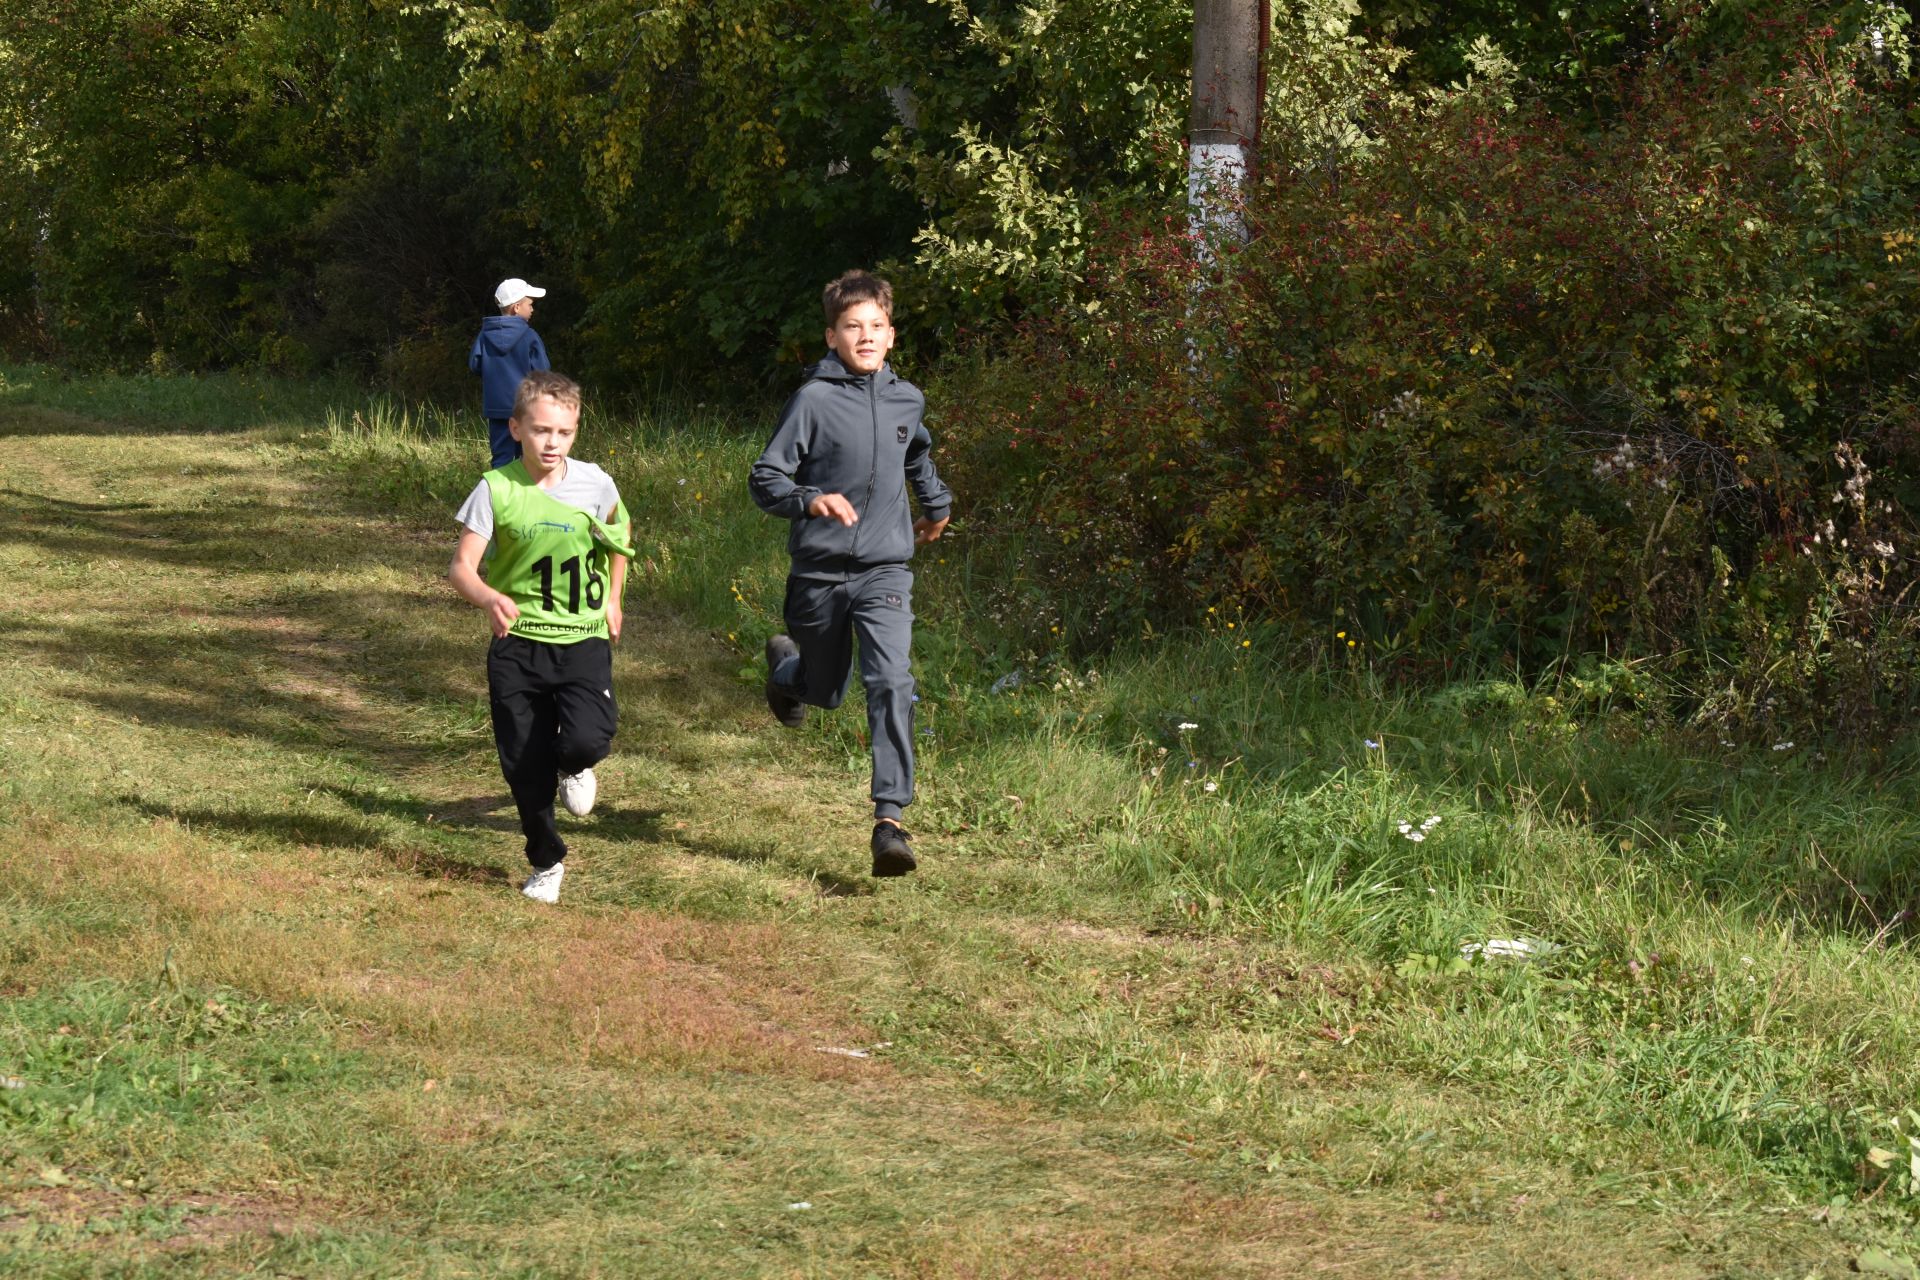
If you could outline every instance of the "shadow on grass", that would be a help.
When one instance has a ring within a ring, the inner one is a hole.
[[[360,788],[316,782],[312,790],[330,796],[366,814],[388,817],[413,825],[429,825],[455,829],[519,834],[520,829],[510,794],[503,792],[485,794],[469,799],[431,803],[407,797]]]
[[[116,514],[156,510],[156,504],[144,501],[103,502],[89,503],[31,493],[8,486],[0,489],[0,495],[6,502],[10,516],[23,508],[38,505],[58,510],[90,514]]]
[[[782,872],[796,872],[810,881],[820,896],[832,898],[871,896],[877,888],[872,880],[862,877],[849,877],[832,870],[812,867],[794,868],[785,863],[776,844],[766,839],[728,839],[710,840],[694,839],[682,842],[682,847],[693,853],[739,864],[771,869]]]
[[[877,891],[878,885],[873,879],[848,877],[829,871],[815,871],[812,879],[819,896],[829,898],[847,898],[873,896]]]
[[[0,529],[0,541],[32,546],[49,557],[80,557],[92,561],[137,559],[185,569],[244,571],[325,567],[337,571],[393,563],[397,549],[420,544],[419,526],[394,520],[390,512],[351,511],[309,479],[294,493],[267,492],[246,482],[254,478],[240,467],[196,467],[192,481],[242,476],[240,483],[210,497],[208,504],[167,507],[146,501],[87,503],[9,487],[5,492],[6,522]],[[368,516],[382,521],[369,528]]]
[[[157,416],[140,420],[99,417],[70,408],[36,401],[30,395],[0,391],[0,408],[8,412],[0,421],[0,439],[52,435],[88,437],[140,436],[180,436],[241,432],[258,423],[237,423],[220,428],[210,428],[185,414],[170,419]]]
[[[312,790],[332,797],[364,813],[395,819],[406,823],[452,829],[520,835],[519,820],[510,794],[499,792],[453,801],[428,802],[357,788],[327,784],[314,784]],[[610,807],[602,804],[587,818],[575,819],[563,813],[560,818],[563,836],[588,835],[601,839],[668,846],[676,845],[671,833],[661,827],[666,810]]]
[[[240,838],[265,839],[296,847],[322,847],[375,853],[398,869],[428,878],[491,884],[510,881],[510,873],[497,866],[474,862],[416,844],[395,848],[389,833],[365,818],[310,814],[271,813],[159,804],[135,795],[120,796],[119,802],[151,818],[166,818],[191,829],[221,831]],[[314,788],[340,796],[337,788]]]
[[[96,600],[91,615],[75,619],[48,606],[16,614],[0,626],[12,642],[73,677],[61,693],[121,719],[303,750],[349,751],[386,773],[444,756],[449,748],[446,727],[427,712],[438,707],[439,720],[472,702],[481,649],[449,642],[432,613],[423,617],[418,597],[395,591],[348,596],[345,592],[256,600],[224,598],[159,606],[152,599]]]
[[[289,845],[364,850],[375,850],[384,840],[384,832],[362,819],[319,814],[267,813],[242,809],[224,809],[202,806],[181,806],[155,802],[137,795],[122,795],[119,802],[150,818],[169,819],[187,828],[220,831],[234,836],[265,839]]]
[[[590,818],[570,821],[564,814],[561,819],[563,836],[571,836],[574,832],[589,833],[602,839],[668,846],[676,844],[671,832],[662,826],[665,809],[611,808],[603,806],[596,808]]]
[[[454,880],[467,883],[491,885],[517,883],[514,873],[500,866],[473,862],[426,848],[410,847],[396,850],[381,850],[383,855],[396,869],[430,879]]]

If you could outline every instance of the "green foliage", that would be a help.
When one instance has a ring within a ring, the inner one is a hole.
[[[774,375],[818,350],[813,301],[822,279],[847,266],[882,264],[899,276],[911,359],[1012,315],[1087,301],[1095,228],[1120,211],[1168,212],[1182,189],[1181,133],[1188,101],[1191,7],[1166,0],[900,0],[862,8],[800,0],[673,0],[638,10],[614,1],[109,0],[84,6],[21,0],[0,27],[0,338],[84,362],[192,369],[251,364],[293,371],[336,366],[380,373],[395,390],[460,402],[473,393],[458,357],[499,276],[525,274],[553,287],[540,321],[563,365],[608,388],[644,388],[660,373],[722,382],[717,363]],[[1726,45],[1782,46],[1796,28],[1787,19],[1742,6],[1576,4],[1551,23],[1506,0],[1441,7],[1417,0],[1293,0],[1275,6],[1264,156],[1269,172],[1338,177],[1405,127],[1393,113],[1420,96],[1472,81],[1496,97],[1522,86],[1550,108],[1602,119],[1627,109],[1634,75],[1652,58],[1671,71]],[[1835,11],[1845,31],[1880,30],[1879,62],[1900,70],[1902,10],[1859,3]]]
[[[241,42],[264,6],[147,0],[80,6],[32,1],[11,7],[1,31],[8,73],[0,90],[0,127],[13,141],[4,193],[6,226],[16,240],[39,230],[37,285],[47,324],[63,348],[93,359],[144,354],[169,314],[186,320],[190,348],[203,357],[221,327],[221,315],[191,315],[189,300],[174,293],[169,268],[184,256],[192,262],[199,284],[232,283],[231,270],[251,262],[251,246],[225,218],[271,218],[274,205],[298,197],[297,178],[276,165],[273,108],[255,96],[265,85],[248,79]],[[262,107],[251,146],[234,146],[249,104]],[[211,233],[204,253],[181,253],[199,234]],[[295,179],[283,192],[277,179]]]
[[[295,371],[343,361],[368,369],[383,352],[445,319],[477,292],[489,245],[484,214],[495,206],[474,153],[463,154],[460,137],[422,126],[433,114],[434,50],[393,7],[282,0],[214,4],[193,0],[126,0],[83,6],[28,0],[0,23],[0,55],[12,70],[0,88],[0,129],[25,143],[12,154],[0,196],[0,229],[27,242],[35,316],[57,353],[84,362],[194,369],[250,364]]]
[[[849,266],[889,263],[903,276],[903,318],[928,337],[1070,290],[1084,254],[1083,209],[1111,192],[1159,196],[1177,189],[1179,123],[1186,99],[1185,9],[1170,3],[824,5],[803,0],[678,0],[639,11],[608,0],[496,5],[459,0],[364,5],[335,0],[120,0],[83,8],[30,0],[0,23],[0,131],[13,138],[0,199],[0,239],[22,250],[0,321],[79,361],[189,368],[258,363],[289,370],[339,364],[380,372],[399,390],[456,400],[472,393],[459,358],[496,278],[520,273],[554,288],[540,322],[563,365],[607,387],[643,387],[664,368],[695,380],[722,380],[717,361],[770,370],[818,351],[817,289]]]
[[[1859,35],[1802,27],[1792,41],[1735,52],[1703,47],[1645,72],[1609,127],[1580,130],[1536,105],[1511,109],[1498,79],[1426,102],[1376,101],[1365,146],[1307,172],[1272,173],[1247,199],[1253,238],[1213,274],[1176,234],[1131,222],[1107,230],[1086,305],[1030,319],[1011,359],[957,366],[941,391],[961,492],[1013,488],[1035,520],[1006,534],[1105,612],[1096,631],[1119,635],[1194,594],[1262,614],[1351,629],[1361,657],[1404,671],[1433,671],[1460,651],[1537,669],[1583,652],[1666,656],[1712,718],[1762,731],[1779,722],[1861,728],[1906,706],[1920,662],[1910,615],[1914,333],[1913,199],[1916,161],[1900,31],[1889,28],[1884,63]]]
[[[1369,115],[1385,104],[1405,102],[1396,74],[1407,58],[1405,50],[1369,38],[1354,26],[1362,7],[1357,0],[1296,0],[1272,7],[1274,24],[1268,58],[1260,159],[1263,167],[1276,172],[1336,172],[1344,162],[1372,151],[1377,140],[1365,127]]]
[[[890,174],[930,212],[914,238],[913,270],[903,273],[917,303],[939,328],[987,320],[1016,308],[1063,303],[1076,293],[1088,250],[1086,216],[1102,202],[1158,204],[1181,188],[1185,163],[1180,143],[1190,96],[1191,6],[1159,0],[1128,4],[1105,0],[1055,0],[1026,4],[941,0],[958,38],[932,65],[913,56],[917,33],[901,29],[896,50],[918,71],[911,80],[914,124],[893,127],[880,153]]]
[[[846,265],[888,263],[900,276],[905,363],[952,351],[935,396],[935,427],[960,447],[956,475],[1005,565],[1044,565],[1045,575],[980,573],[980,591],[1030,648],[1143,633],[1196,593],[1239,616],[1351,631],[1351,661],[1422,675],[1455,657],[1561,672],[1582,653],[1666,657],[1702,717],[1758,735],[1814,720],[1860,729],[1907,705],[1920,648],[1907,601],[1919,397],[1911,390],[1917,152],[1907,18],[1897,5],[1578,4],[1543,23],[1525,5],[1297,0],[1275,6],[1263,176],[1246,209],[1254,241],[1204,270],[1175,226],[1190,9],[1095,0],[820,3],[407,0],[117,0],[85,6],[26,0],[0,23],[0,338],[130,369],[248,366],[374,371],[403,393],[471,406],[462,355],[493,279],[523,273],[553,286],[539,320],[559,361],[602,391],[676,381],[773,381],[818,349],[817,286]]]
[[[818,350],[817,294],[823,278],[852,265],[888,264],[902,277],[903,321],[929,339],[956,324],[1061,295],[1072,286],[1085,248],[1080,217],[1088,202],[1108,190],[1169,192],[1178,173],[1174,144],[1185,99],[1184,11],[1177,5],[901,3],[822,12],[819,4],[677,3],[636,16],[605,0],[558,5],[536,21],[452,0],[438,0],[449,44],[465,57],[455,97],[468,122],[490,122],[527,170],[530,197],[566,270],[587,297],[579,335],[587,367],[605,382],[629,381],[637,370],[729,360],[800,362]]]
[[[401,389],[453,397],[469,391],[452,354],[485,306],[485,284],[507,272],[538,274],[556,286],[545,320],[572,366],[611,386],[717,359],[796,362],[814,349],[811,299],[822,276],[848,264],[886,262],[902,277],[908,315],[926,339],[1078,294],[1092,209],[1162,204],[1181,189],[1180,134],[1188,97],[1188,5],[1079,0],[900,3],[867,7],[680,0],[637,12],[607,0],[495,5],[459,0],[364,5],[332,0],[118,0],[77,11],[49,0],[27,0],[0,30],[0,122],[12,139],[0,226],[23,264],[5,287],[7,324],[80,360],[200,367],[241,363],[378,367]],[[1402,56],[1381,43],[1382,32],[1445,42],[1467,27],[1497,35],[1525,28],[1490,11],[1464,24],[1415,7],[1376,19],[1351,0],[1303,0],[1279,7],[1268,107],[1274,165],[1318,164],[1372,145],[1361,119],[1384,96]]]

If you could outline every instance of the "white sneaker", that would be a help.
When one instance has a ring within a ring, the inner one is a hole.
[[[597,795],[597,780],[593,769],[589,767],[575,774],[560,776],[558,780],[558,797],[564,807],[575,816],[586,816],[591,812]]]
[[[534,872],[524,883],[521,892],[531,899],[548,904],[556,904],[564,874],[564,862]]]

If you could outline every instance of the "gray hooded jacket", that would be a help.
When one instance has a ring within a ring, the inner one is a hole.
[[[931,436],[923,424],[924,396],[886,366],[870,377],[851,373],[832,352],[807,370],[807,380],[787,404],[771,440],[751,469],[748,487],[761,510],[791,520],[788,548],[795,577],[841,580],[881,565],[906,563],[914,553],[913,520],[906,492],[910,486],[924,518],[939,520],[950,515],[952,499],[931,461]],[[807,506],[824,493],[840,493],[851,502],[860,519],[850,527],[807,514]]]

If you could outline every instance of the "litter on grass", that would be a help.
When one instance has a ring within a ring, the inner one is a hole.
[[[814,1046],[815,1051],[823,1053],[857,1059],[866,1059],[871,1057],[874,1052],[891,1047],[891,1042],[879,1042],[867,1048],[856,1048],[832,1046]]]
[[[1490,939],[1483,943],[1465,943],[1460,949],[1462,956],[1480,955],[1531,960],[1553,954],[1564,949],[1562,945],[1548,941],[1524,937],[1511,939]]]

